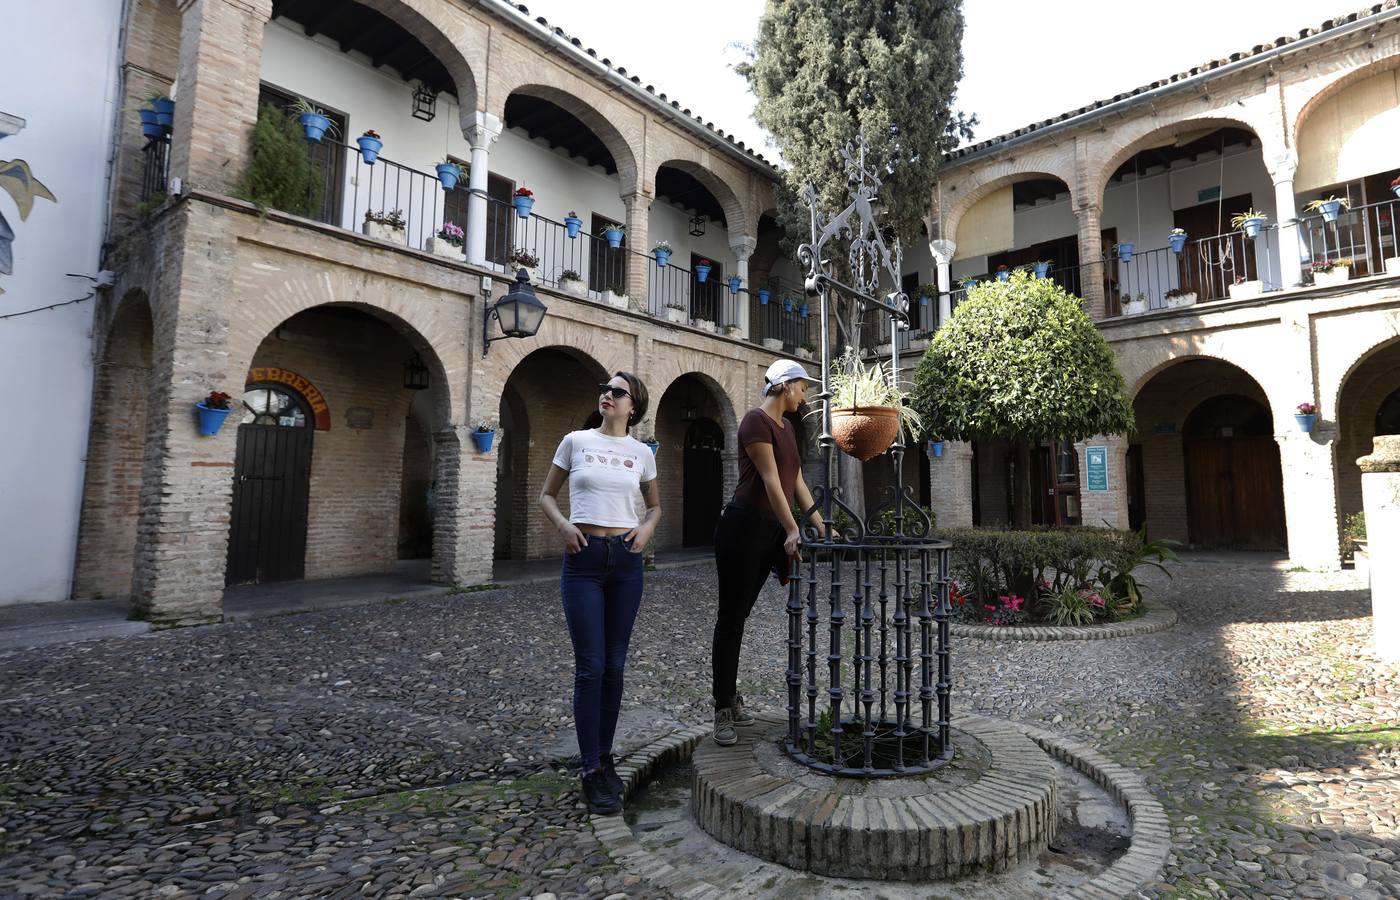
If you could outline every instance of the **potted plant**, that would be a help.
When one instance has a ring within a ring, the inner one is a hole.
[[[1124,294],[1121,301],[1122,314],[1130,316],[1144,314],[1148,308],[1148,301],[1145,293],[1140,293],[1134,298],[1130,298]]]
[[[684,299],[677,297],[670,297],[665,301],[666,317],[668,321],[674,324],[686,324],[688,320],[687,312]]]
[[[1320,212],[1325,222],[1336,222],[1341,209],[1350,207],[1349,198],[1332,195],[1325,198],[1312,201],[1305,205],[1305,211]]]
[[[1193,305],[1196,301],[1197,297],[1197,292],[1185,288],[1179,287],[1167,291],[1164,295],[1168,308],[1176,308]]]
[[[1174,228],[1169,232],[1168,239],[1169,245],[1172,252],[1177,254],[1181,253],[1188,238],[1187,232],[1181,228]]]
[[[383,210],[378,211],[366,210],[363,226],[363,232],[368,236],[403,244],[406,240],[406,221],[401,210],[396,209],[386,214]]]
[[[1121,262],[1130,262],[1132,258],[1135,245],[1133,242],[1119,242],[1115,248],[1118,257]]]
[[[974,277],[969,277],[962,279],[961,284],[964,291],[967,292],[971,291],[978,283],[978,279]]]
[[[698,283],[705,283],[712,266],[711,261],[705,258],[701,258],[697,261],[694,272]]]
[[[770,289],[761,289],[757,291],[760,306],[765,306],[769,304],[771,293]]]
[[[671,245],[665,241],[659,241],[653,248],[652,252],[658,266],[666,266],[673,251]]]
[[[815,344],[808,342],[804,342],[798,349],[797,354],[805,359],[810,360],[814,358],[816,348]]]
[[[1263,284],[1259,279],[1248,280],[1243,276],[1238,276],[1229,287],[1229,294],[1231,299],[1247,299],[1259,296],[1262,292]]]
[[[626,310],[630,308],[630,297],[625,293],[610,289],[604,294],[605,301],[612,307],[622,310]]]
[[[303,127],[307,139],[318,143],[325,133],[329,133],[333,139],[338,135],[338,126],[326,115],[325,111],[313,105],[305,97],[299,97],[289,108],[289,114],[294,115]]]
[[[742,337],[742,328],[737,324],[725,324],[721,330],[726,337],[738,338]]]
[[[1035,278],[1046,278],[1053,261],[1047,260],[1041,260],[1032,264],[1033,273]]]
[[[583,223],[581,218],[575,212],[571,210],[564,220],[567,236],[572,239],[577,238],[580,232]]]
[[[1347,257],[1339,259],[1322,259],[1313,262],[1310,267],[1315,286],[1332,286],[1344,283],[1349,280],[1353,261]]]
[[[607,241],[609,247],[615,249],[619,247],[625,235],[625,229],[622,225],[616,224],[607,224],[601,230]]]
[[[447,159],[436,165],[437,176],[444,190],[453,190],[462,176],[462,172],[460,164],[453,160]]]
[[[761,341],[763,347],[768,350],[780,353],[783,349],[783,342],[781,339],[766,337]]]
[[[489,453],[492,448],[496,434],[495,428],[487,421],[482,421],[472,433],[472,437],[481,454]]]
[[[945,446],[945,442],[939,438],[935,437],[928,440],[928,449],[931,456],[935,458],[940,458],[943,454]]]
[[[697,319],[692,323],[698,328],[712,334],[717,332],[717,326],[715,321],[707,319]]]
[[[1317,416],[1317,408],[1312,402],[1305,402],[1298,405],[1294,417],[1301,431],[1305,433],[1311,433],[1314,428]]]
[[[428,238],[426,249],[433,254],[459,261],[463,259],[464,230],[451,221],[445,221],[436,234]]]
[[[367,165],[374,164],[383,145],[383,141],[378,133],[371,129],[366,131],[356,140],[360,150],[362,158]]]
[[[175,106],[174,100],[164,93],[154,93],[146,101],[149,108],[154,112],[157,123],[164,133],[169,133],[173,126],[173,114]]]
[[[570,269],[565,269],[562,273],[560,278],[559,287],[564,292],[579,297],[586,296],[586,285],[578,272]]]
[[[920,285],[918,289],[919,303],[920,307],[927,307],[931,305],[934,298],[940,295],[940,291],[937,285],[932,283],[925,283]]]
[[[848,347],[833,364],[829,379],[832,431],[836,444],[844,452],[862,461],[867,461],[887,451],[902,429],[912,433],[919,431],[922,424],[917,414],[905,404],[906,393],[897,386],[894,373],[878,362],[868,367],[863,364],[854,348]]]
[[[136,110],[140,119],[143,136],[148,139],[154,139],[162,136],[164,131],[158,122],[156,112],[152,109],[143,107]]]
[[[1009,266],[1004,265],[999,265],[995,272],[995,276],[998,281],[1005,281],[1009,280],[1010,274]]]
[[[537,255],[523,248],[516,248],[507,258],[507,264],[513,274],[522,268],[526,270],[532,284],[540,284],[539,259]]]
[[[1268,218],[1266,214],[1251,208],[1231,218],[1231,227],[1243,231],[1248,238],[1256,238]]]
[[[731,296],[737,296],[742,286],[742,279],[737,275],[732,275],[727,281],[728,286]]]
[[[225,392],[217,391],[211,391],[205,399],[196,403],[196,407],[199,423],[199,433],[204,436],[212,436],[217,434],[232,410],[230,404],[231,396]]]
[[[784,313],[791,313],[794,309],[794,303],[791,297],[784,297],[782,303]]]
[[[660,448],[660,444],[655,438],[654,434],[648,433],[646,437],[643,438],[641,442],[647,446],[654,455],[656,455]]]
[[[527,188],[521,187],[516,189],[513,195],[512,200],[517,216],[522,219],[528,218],[531,212],[534,202],[533,192]]]
[[[805,318],[809,317],[810,311],[809,305],[804,301],[798,308],[799,317]]]

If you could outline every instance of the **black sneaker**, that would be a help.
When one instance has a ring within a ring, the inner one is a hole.
[[[616,771],[615,758],[610,754],[601,756],[601,764],[608,786],[621,803],[625,795],[625,784]]]
[[[621,811],[621,802],[611,789],[604,771],[601,767],[583,775],[581,779],[583,797],[589,813],[599,815],[614,815]]]
[[[734,726],[752,726],[755,722],[753,716],[745,709],[742,697],[737,694],[732,699],[730,708],[731,710],[731,721]]]

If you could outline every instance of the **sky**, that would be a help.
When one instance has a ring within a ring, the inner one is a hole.
[[[964,0],[964,71],[955,106],[979,117],[974,143],[1132,89],[1205,62],[1320,24],[1333,13],[1359,6],[1360,0],[1270,0],[1252,3],[1241,0],[1182,0],[1128,5],[1100,0],[1053,4],[1037,0]],[[686,0],[521,0],[534,16],[542,16],[621,66],[772,160],[780,159],[767,134],[752,118],[754,98],[732,66],[744,58],[743,46],[753,40],[764,4],[759,0],[713,0],[702,7]]]

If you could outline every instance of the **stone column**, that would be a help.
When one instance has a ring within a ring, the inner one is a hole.
[[[1106,305],[1103,286],[1104,276],[1102,254],[1101,208],[1099,203],[1076,205],[1074,210],[1078,223],[1078,245],[1080,265],[1080,289],[1086,312],[1096,321],[1106,316]]]
[[[473,122],[464,133],[470,145],[468,214],[466,226],[466,261],[476,265],[486,265],[486,247],[488,208],[489,148],[501,133],[501,122],[496,116],[479,111],[474,114]]]
[[[929,245],[936,267],[936,280],[939,292],[936,326],[941,327],[951,315],[951,283],[950,266],[956,251],[956,243],[949,240],[931,240]]]
[[[944,527],[971,527],[973,523],[972,490],[973,465],[974,457],[971,443],[950,441],[944,443],[942,457],[929,456],[930,496],[931,507],[936,516],[936,525]]]
[[[1315,570],[1336,570],[1340,568],[1340,534],[1337,519],[1335,468],[1335,430],[1319,427],[1309,434],[1299,430],[1275,435],[1280,451],[1289,558],[1292,564]]]
[[[1129,528],[1127,493],[1126,462],[1128,442],[1123,436],[1096,435],[1089,439],[1075,444],[1079,464],[1081,521],[1086,526],[1104,526],[1122,529]],[[1089,447],[1103,447],[1106,453],[1106,490],[1091,490],[1089,459],[1087,453]]]
[[[175,112],[173,122],[169,175],[182,181],[184,190],[195,188],[226,194],[232,193],[244,177],[257,114],[264,26],[272,14],[272,0],[181,0],[179,7],[182,15]]]
[[[641,190],[622,195],[626,212],[626,234],[623,247],[627,249],[626,262],[626,288],[631,301],[631,308],[635,310],[646,310],[650,309],[648,289],[648,262],[650,258],[646,254],[649,248],[649,209],[654,197]]]
[[[1300,285],[1302,281],[1302,234],[1299,226],[1293,184],[1293,179],[1298,163],[1297,151],[1289,149],[1273,157],[1269,162],[1269,172],[1274,185],[1278,228],[1278,261],[1282,286],[1286,288]]]
[[[496,498],[497,450],[482,454],[470,436],[471,424],[454,424],[435,432],[435,500],[432,578],[437,583],[472,585],[486,583],[492,579]],[[498,436],[496,447],[504,446]]]
[[[756,237],[742,235],[731,236],[729,245],[736,258],[735,274],[741,278],[745,291],[750,287],[749,260],[757,245]],[[736,317],[734,321],[726,324],[736,324],[741,328],[740,336],[745,339],[750,338],[750,313],[749,294],[741,293],[729,299],[734,305]]]
[[[1374,646],[1381,657],[1388,661],[1400,661],[1400,555],[1393,551],[1400,546],[1400,435],[1374,437],[1372,454],[1357,460],[1362,472],[1362,490],[1368,545],[1378,551],[1370,557],[1370,585],[1372,604]]]

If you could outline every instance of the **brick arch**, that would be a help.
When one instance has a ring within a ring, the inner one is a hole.
[[[478,108],[479,98],[477,73],[486,71],[486,49],[488,28],[444,0],[354,0],[391,19],[419,40],[447,70],[456,87],[459,102],[460,124],[464,131],[469,127]]]
[[[1359,68],[1331,73],[1330,79],[1307,82],[1311,92],[1305,96],[1289,98],[1299,111],[1290,124],[1291,128],[1289,134],[1295,147],[1297,138],[1307,120],[1319,106],[1350,86],[1385,72],[1400,68],[1400,56],[1388,55]]]
[[[1357,371],[1380,354],[1400,344],[1400,332],[1380,333],[1380,335],[1358,352],[1355,352],[1346,368],[1327,397],[1321,398],[1324,402],[1322,413],[1324,418],[1332,418],[1340,409],[1343,398],[1348,390],[1348,384]]]
[[[241,376],[250,368],[259,346],[277,327],[296,314],[320,306],[333,305],[357,309],[387,324],[420,354],[431,375],[435,430],[459,421],[464,399],[460,393],[468,378],[467,337],[459,333],[459,315],[449,307],[462,302],[459,295],[443,292],[441,303],[424,302],[421,294],[400,290],[395,283],[376,274],[339,267],[315,270],[308,261],[298,260],[277,270],[254,269],[246,295],[260,300],[245,300],[230,319],[229,370]]]
[[[746,192],[746,186],[737,187],[698,154],[694,158],[673,157],[664,160],[651,167],[646,182],[654,188],[656,174],[662,166],[668,166],[689,174],[702,184],[714,197],[724,212],[729,236],[748,235],[757,235],[757,217],[751,216],[745,203],[741,198]]]
[[[552,348],[589,362],[607,373],[619,370],[634,370],[632,343],[619,342],[617,329],[608,325],[591,325],[568,318],[552,310],[545,315],[539,334],[531,338],[492,340],[488,356],[473,368],[481,373],[475,398],[485,403],[493,415],[500,391],[523,360],[536,350]],[[567,301],[558,300],[550,302],[550,307],[565,306]],[[644,377],[649,394],[653,392],[653,385]],[[474,319],[475,328],[480,328],[479,314]]]
[[[701,381],[715,398],[722,412],[722,420],[719,424],[725,433],[727,446],[737,432],[738,421],[746,407],[746,392],[737,377],[746,371],[746,367],[733,365],[733,360],[721,360],[706,352],[676,347],[656,360],[656,367],[648,373],[663,388],[652,396],[659,398],[680,378],[689,376]]]
[[[1100,142],[1094,145],[1081,171],[1077,199],[1081,203],[1101,204],[1109,180],[1116,169],[1142,150],[1161,145],[1164,138],[1208,128],[1236,127],[1248,130],[1260,139],[1266,159],[1285,148],[1269,146],[1271,131],[1267,124],[1252,120],[1253,110],[1232,109],[1231,114],[1223,116],[1217,109],[1177,118],[1164,126],[1157,118],[1141,118],[1124,123],[1104,133]]]
[[[1074,197],[1074,180],[1073,173],[1062,171],[1050,160],[1036,157],[994,164],[970,174],[966,181],[953,183],[948,187],[956,187],[957,197],[949,202],[938,223],[938,234],[941,239],[957,242],[957,229],[963,217],[978,202],[998,190],[1017,183],[1042,178],[1056,179],[1065,185]]]
[[[598,101],[590,102],[582,98],[573,85],[568,88],[546,83],[524,82],[513,86],[508,93],[501,92],[500,110],[495,112],[504,124],[505,118],[505,105],[510,96],[517,94],[534,97],[555,104],[575,116],[604,144],[617,166],[621,196],[634,191],[637,180],[639,153],[615,123],[613,117],[626,115],[622,109],[610,109],[611,116],[603,111],[611,104],[595,105]]]

